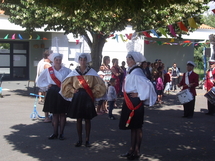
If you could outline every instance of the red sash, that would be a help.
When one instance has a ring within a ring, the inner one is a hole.
[[[51,77],[52,79],[60,89],[61,86],[61,83],[56,76],[55,77],[54,71],[52,67],[49,67],[48,69]]]
[[[83,76],[79,75],[77,77],[79,81],[79,82],[83,87],[89,95],[94,102],[94,97],[92,91],[86,81]]]
[[[141,101],[135,108],[133,105],[127,94],[126,95],[125,90],[123,90],[125,101],[127,106],[131,111],[131,112],[128,119],[126,123],[126,127],[128,127],[132,118],[134,115],[134,110],[136,110],[141,107],[141,106],[143,103],[143,101]]]

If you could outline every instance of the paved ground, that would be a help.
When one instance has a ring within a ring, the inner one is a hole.
[[[75,120],[69,119],[66,126],[65,131],[66,140],[62,141],[58,140],[48,140],[47,138],[52,132],[52,127],[50,123],[43,123],[41,119],[33,120],[29,118],[30,114],[33,110],[34,98],[28,94],[33,91],[33,83],[29,83],[31,87],[27,87],[28,81],[3,81],[2,85],[4,98],[0,98],[0,105],[1,115],[0,120],[1,124],[0,143],[0,161],[7,161],[71,161],[115,161],[126,160],[119,157],[119,154],[124,153],[128,150],[130,141],[130,131],[123,131],[118,129],[118,120],[108,120],[106,114],[97,117],[92,120],[91,142],[93,146],[90,148],[83,147],[77,148],[73,146],[77,139]],[[164,98],[165,104],[161,106],[157,105],[153,107],[147,107],[145,111],[145,123],[143,127],[143,140],[141,149],[142,155],[140,160],[149,161],[213,161],[215,157],[215,116],[207,116],[203,113],[206,112],[206,98],[204,98],[204,91],[199,88],[196,100],[195,114],[193,119],[185,119],[181,118],[183,112],[183,108],[177,101],[174,92]],[[42,110],[42,106],[38,104],[37,109],[40,115],[43,115]],[[115,116],[119,118],[120,109],[114,109]]]

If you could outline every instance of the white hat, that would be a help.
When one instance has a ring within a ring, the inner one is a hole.
[[[215,60],[214,59],[210,59],[209,62],[215,62]]]
[[[105,73],[101,71],[100,71],[96,74],[101,75],[103,75],[104,77]]]
[[[189,61],[188,60],[187,65],[191,65],[195,67],[195,63],[191,61]]]
[[[79,63],[79,58],[81,57],[85,57],[87,59],[87,63],[91,62],[92,61],[91,56],[91,54],[89,53],[80,53],[76,52],[75,61],[75,62]]]
[[[134,51],[129,51],[126,57],[127,58],[132,56],[135,62],[138,63],[136,62],[141,62],[146,61],[146,57],[145,59],[144,55],[142,55],[142,53]]]
[[[56,57],[60,57],[62,60],[63,56],[64,55],[57,53],[53,53],[51,54],[50,54],[48,58],[50,59],[50,61],[54,62],[54,60]]]

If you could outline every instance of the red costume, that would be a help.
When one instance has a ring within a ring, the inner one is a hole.
[[[215,68],[211,69],[209,69],[206,74],[206,78],[205,83],[204,85],[206,90],[208,91],[214,86],[214,82],[213,82],[215,79]]]
[[[195,87],[199,85],[199,81],[198,83],[199,79],[199,75],[192,71],[192,72],[189,77],[189,81],[190,85],[192,83],[194,84],[190,87],[187,86],[185,82],[185,75],[186,73],[183,74],[183,77],[180,83],[180,86],[183,86],[183,89],[182,90],[188,89],[189,87],[191,94],[192,92],[193,96],[196,96],[196,91]]]

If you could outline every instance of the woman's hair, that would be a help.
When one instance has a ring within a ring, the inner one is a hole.
[[[110,84],[114,82],[116,79],[115,78],[111,78],[109,81]]]
[[[43,54],[43,58],[46,59],[47,59],[49,55],[50,55],[49,50],[45,50]]]
[[[158,77],[162,77],[162,71],[158,71],[158,75],[157,73]]]
[[[110,57],[108,56],[104,56],[103,60],[103,64],[106,64],[106,60],[110,59]]]
[[[113,58],[112,61],[113,64],[117,61],[119,60],[117,58]]]

